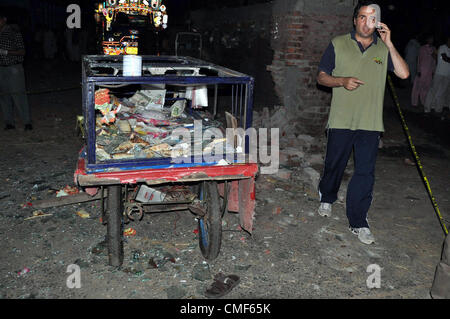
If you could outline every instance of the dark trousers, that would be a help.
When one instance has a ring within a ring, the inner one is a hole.
[[[354,131],[345,129],[329,129],[325,162],[324,172],[319,184],[319,189],[321,202],[329,203],[333,203],[337,200],[337,196],[344,172],[348,162],[349,158],[353,150],[354,158],[354,173],[348,186],[346,202],[347,217],[351,228],[369,227],[367,220],[367,214],[372,201],[372,194],[375,177],[374,174],[380,134],[380,132],[359,130]]]
[[[31,116],[26,91],[24,70],[22,64],[15,64],[17,65],[5,66],[0,66],[0,106],[4,116],[5,125],[15,125],[14,105],[17,109],[20,117],[24,125],[31,124]]]

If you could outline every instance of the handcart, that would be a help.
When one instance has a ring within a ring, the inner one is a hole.
[[[147,213],[187,210],[197,217],[199,244],[204,259],[213,260],[219,255],[222,238],[222,216],[228,212],[239,213],[241,229],[252,234],[255,205],[255,179],[258,173],[258,164],[249,159],[249,136],[240,134],[241,145],[237,147],[236,136],[218,139],[214,136],[201,135],[201,141],[195,138],[183,143],[174,138],[173,130],[176,126],[191,137],[203,132],[192,128],[192,122],[212,127],[216,135],[225,129],[217,124],[228,122],[226,132],[251,129],[254,79],[247,75],[194,58],[174,56],[142,56],[142,73],[137,76],[124,76],[123,56],[105,56],[89,55],[83,57],[82,70],[82,104],[86,142],[80,152],[74,177],[75,183],[91,196],[100,194],[102,219],[107,228],[106,237],[110,265],[119,266],[123,263],[123,248],[124,224],[131,220],[139,220]],[[210,150],[220,144],[222,152]],[[209,157],[204,156],[206,149],[215,156]],[[166,114],[165,120],[157,117]]]

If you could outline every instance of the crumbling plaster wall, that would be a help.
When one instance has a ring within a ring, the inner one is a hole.
[[[330,91],[317,86],[316,79],[318,65],[323,52],[330,41],[336,35],[348,32],[352,29],[352,15],[356,0],[276,0],[266,4],[225,9],[215,12],[194,12],[190,18],[204,35],[206,44],[207,58],[212,61],[236,69],[255,77],[255,109],[258,110],[259,103],[263,106],[280,104],[286,108],[286,128],[291,127],[290,131],[302,134],[317,135],[322,133],[326,123],[331,97]],[[277,100],[270,100],[270,94],[275,96]]]

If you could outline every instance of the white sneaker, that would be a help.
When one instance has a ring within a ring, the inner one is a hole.
[[[349,227],[349,229],[353,234],[357,235],[359,240],[363,243],[367,244],[371,244],[374,243],[375,239],[371,232],[369,228],[365,227],[359,228],[355,228]]]
[[[332,206],[332,204],[328,203],[324,203],[322,202],[318,210],[318,214],[323,217],[327,217],[331,216]]]
[[[378,148],[381,149],[382,149],[384,144],[382,139],[380,137],[379,142]]]

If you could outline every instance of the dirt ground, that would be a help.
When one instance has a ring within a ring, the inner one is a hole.
[[[225,297],[232,299],[392,298],[427,299],[441,251],[444,235],[422,179],[416,166],[405,164],[405,158],[413,160],[390,94],[386,93],[384,146],[379,152],[373,201],[368,220],[377,242],[366,246],[348,231],[344,202],[334,204],[332,218],[322,218],[316,212],[319,202],[317,193],[301,167],[289,167],[292,172],[290,180],[268,175],[258,176],[256,188],[257,206],[252,236],[238,229],[238,215],[229,213],[224,216],[222,249],[219,257],[208,264],[199,251],[195,217],[189,212],[165,213],[146,215],[142,221],[126,225],[137,230],[136,236],[126,237],[124,263],[120,269],[109,266],[104,240],[107,228],[100,223],[100,201],[43,209],[50,216],[28,219],[37,210],[31,206],[34,200],[55,197],[55,192],[68,185],[73,186],[73,175],[78,154],[83,142],[75,133],[75,116],[81,114],[80,65],[54,61],[27,66],[28,88],[35,93],[45,89],[74,87],[76,89],[30,95],[35,130],[24,132],[20,121],[14,131],[1,131],[0,192],[0,232],[3,242],[0,252],[0,299],[44,298],[205,299],[204,290],[211,285],[214,275],[220,272],[239,275],[242,281]],[[409,88],[398,88],[398,92],[415,146],[441,212],[448,221],[450,173],[447,130],[438,128],[449,127],[446,121],[432,117],[426,118],[417,110],[410,109]],[[66,283],[70,273],[66,271],[71,264],[79,264],[81,271],[81,288],[69,288]],[[380,288],[369,289],[366,281],[372,273],[367,271],[370,265],[378,265],[381,269]],[[323,155],[325,138],[317,139],[317,154]],[[352,169],[350,162],[341,192],[341,200]],[[89,213],[88,219],[77,215],[81,210]],[[314,169],[321,173],[321,164]],[[156,261],[158,268],[150,266]]]

